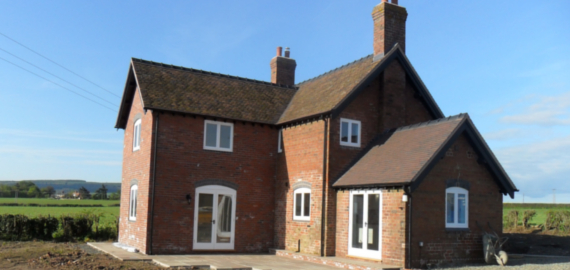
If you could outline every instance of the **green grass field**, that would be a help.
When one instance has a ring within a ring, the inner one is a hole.
[[[20,203],[27,204],[31,203],[42,204],[77,204],[86,205],[101,204],[105,206],[113,204],[118,204],[121,202],[118,200],[88,200],[66,199],[59,199],[61,200],[56,199],[36,198],[18,198],[17,200],[13,198],[0,198],[0,203]]]
[[[57,217],[70,214],[71,215],[81,213],[87,211],[92,211],[92,213],[97,214],[101,213],[103,215],[100,221],[102,225],[113,224],[114,219],[119,216],[119,207],[111,207],[113,206],[105,207],[42,207],[20,206],[0,206],[0,214],[19,214],[26,215],[30,217],[33,217],[41,215],[46,216],[48,215]],[[120,201],[116,200],[64,200],[46,199],[24,198],[19,198],[16,203],[58,204],[79,204],[84,205],[101,204],[105,206],[112,204],[119,204]],[[13,203],[15,202],[14,198],[0,198],[0,203]]]
[[[536,225],[543,224],[545,221],[547,216],[547,212],[552,210],[555,211],[570,211],[570,205],[564,204],[503,204],[503,215],[506,216],[510,211],[515,210],[519,211],[519,225],[522,225],[522,216],[525,210],[535,210],[536,214],[534,218],[530,221],[530,225]]]

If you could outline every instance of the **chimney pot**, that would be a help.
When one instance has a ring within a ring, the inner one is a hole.
[[[392,3],[396,5],[398,5],[398,0],[392,0]]]
[[[288,48],[285,49],[285,57],[281,57],[282,51],[282,47],[277,47],[277,56],[273,57],[270,62],[271,72],[271,82],[275,84],[285,85],[289,86],[294,85],[295,81],[295,77],[296,61],[290,57],[290,49]]]

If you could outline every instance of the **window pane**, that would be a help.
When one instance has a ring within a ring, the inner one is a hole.
[[[206,146],[214,147],[218,146],[216,145],[217,135],[217,125],[215,124],[210,124],[208,123],[206,127],[206,135],[205,133],[206,139]]]
[[[380,220],[379,214],[380,208],[380,194],[368,194],[368,231],[367,239],[368,237],[367,246],[367,250],[379,250],[379,242]]]
[[[231,126],[229,126],[221,125],[220,138],[220,147],[223,148],[230,148],[231,132]]]
[[[295,216],[301,216],[302,197],[302,193],[299,193],[295,194]]]
[[[138,190],[135,189],[134,192],[134,204],[133,209],[134,209],[133,213],[133,217],[136,217],[137,203],[137,196]]]
[[[351,139],[351,143],[358,143],[359,129],[358,127],[359,125],[355,123],[352,123],[351,126],[352,126]]]
[[[218,194],[218,206],[217,229],[216,233],[217,239],[217,243],[231,243],[231,232],[232,210],[232,199],[230,195],[226,195]]]
[[[353,195],[352,219],[352,248],[362,248],[363,224],[363,203],[364,199],[363,195]]]
[[[310,215],[310,193],[305,193],[304,196],[304,202],[303,209],[304,207],[303,215],[307,217],[311,216]]]
[[[467,223],[466,222],[466,195],[464,194],[458,194],[458,223],[463,224]]]
[[[348,142],[348,123],[346,122],[342,122],[341,125],[341,141],[344,142]]]
[[[199,193],[198,206],[197,242],[202,243],[212,243],[211,235],[212,236],[213,200],[214,196],[213,194],[207,194]]]
[[[454,215],[455,207],[454,208],[455,200],[455,194],[451,193],[447,193],[447,210],[446,208],[447,216],[447,223],[455,223]]]

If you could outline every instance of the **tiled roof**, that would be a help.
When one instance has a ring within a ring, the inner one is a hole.
[[[429,163],[454,133],[468,117],[465,113],[459,115],[440,119],[400,128],[392,133],[385,134],[383,139],[377,140],[363,156],[343,175],[332,185],[336,187],[361,186],[388,185],[408,184],[416,178],[419,174]]]
[[[284,123],[304,117],[316,115],[330,111],[344,99],[381,61],[373,62],[373,57],[370,55],[358,60],[297,85],[299,89],[291,101],[291,102],[281,117],[278,123]]]
[[[246,121],[272,124],[276,123],[297,90],[293,87],[288,87],[270,83],[198,70],[162,64],[133,58],[132,64],[145,107],[151,109],[158,109]]]

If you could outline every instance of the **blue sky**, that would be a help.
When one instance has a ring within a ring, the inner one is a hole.
[[[0,32],[43,54],[114,94],[110,94],[98,87],[77,77],[0,35],[0,57],[113,108],[109,110],[24,71],[0,59],[0,180],[38,179],[84,179],[90,181],[120,182],[123,131],[114,129],[117,108],[126,78],[130,56],[139,58],[267,81],[270,77],[269,61],[274,56],[276,46],[291,47],[291,55],[297,62],[296,82],[303,81],[372,53],[372,9],[380,0],[360,1],[4,1],[0,2]],[[556,189],[557,202],[570,202],[570,28],[570,1],[421,1],[399,0],[408,10],[406,53],[446,116],[467,111],[521,192],[515,200],[520,201],[524,192],[526,202],[552,202],[552,189]],[[10,55],[6,51],[34,64],[104,99],[98,99]]]

